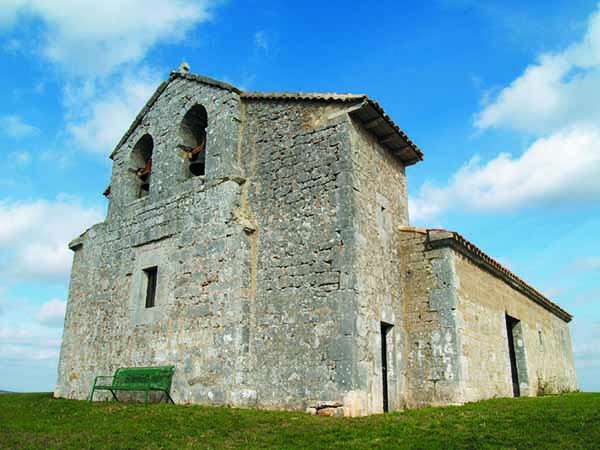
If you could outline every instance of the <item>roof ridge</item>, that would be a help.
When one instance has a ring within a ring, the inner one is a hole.
[[[180,78],[198,82],[221,88],[232,91],[238,94],[242,94],[244,92],[232,84],[217,80],[213,78],[198,74],[194,73],[187,72],[183,72],[179,70],[175,70],[170,72],[169,81],[176,78]]]
[[[366,94],[343,93],[329,92],[315,92],[293,91],[267,92],[251,91],[241,92],[240,96],[244,98],[255,98],[292,99],[296,99],[300,100],[304,99],[343,100],[361,100],[369,98]]]
[[[132,123],[110,154],[110,158],[113,159],[118,149],[122,147],[160,96],[172,81],[178,78],[200,83],[231,91],[239,95],[241,99],[256,100],[275,100],[328,101],[348,103],[353,110],[348,112],[360,120],[380,141],[383,146],[387,148],[406,165],[411,165],[423,159],[423,153],[420,149],[383,109],[378,102],[372,99],[366,94],[311,92],[245,92],[230,84],[202,75],[191,73],[184,67],[171,72],[168,79],[162,82],[137,115]]]

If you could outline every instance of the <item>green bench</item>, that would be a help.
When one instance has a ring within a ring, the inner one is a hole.
[[[175,368],[174,366],[160,366],[156,367],[142,367],[118,368],[113,376],[96,376],[89,400],[93,400],[94,392],[100,390],[109,390],[115,400],[119,401],[115,393],[117,391],[138,391],[145,392],[145,402],[147,405],[149,392],[154,391],[163,392],[171,403],[174,403],[170,395],[171,383]]]

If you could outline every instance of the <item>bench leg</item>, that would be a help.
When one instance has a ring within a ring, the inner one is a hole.
[[[175,403],[167,391],[162,391],[163,395],[163,398],[166,399],[167,403],[171,402],[171,403],[175,404]]]
[[[92,402],[93,401],[93,397],[95,390],[95,386],[93,387],[88,400],[90,401],[88,402]]]
[[[110,390],[111,393],[115,401],[119,402],[119,401],[114,391],[112,390]]]

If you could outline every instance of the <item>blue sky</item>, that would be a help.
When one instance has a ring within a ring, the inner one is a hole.
[[[0,5],[0,250],[0,390],[50,390],[54,386],[71,257],[65,243],[102,217],[107,204],[101,194],[110,179],[109,153],[154,88],[184,59],[190,63],[192,71],[233,83],[245,90],[278,91],[325,91],[366,93],[377,100],[425,152],[425,162],[408,169],[413,224],[456,229],[575,315],[572,330],[579,381],[583,390],[600,391],[600,5],[593,1],[506,1],[436,0],[425,2],[380,1],[376,3],[298,2],[107,0],[102,2],[62,0],[11,0]]]

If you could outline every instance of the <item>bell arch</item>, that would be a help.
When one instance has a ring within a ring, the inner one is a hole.
[[[150,186],[152,169],[152,160],[154,145],[153,137],[149,134],[145,134],[138,140],[133,149],[131,156],[131,161],[133,165],[132,171],[134,172],[139,181],[140,187],[138,197],[142,197],[148,194]]]
[[[208,117],[206,109],[200,104],[196,104],[187,111],[182,120],[179,130],[179,136],[181,140],[180,147],[184,150],[189,161],[189,171],[193,176],[205,175],[206,169],[206,149]]]

